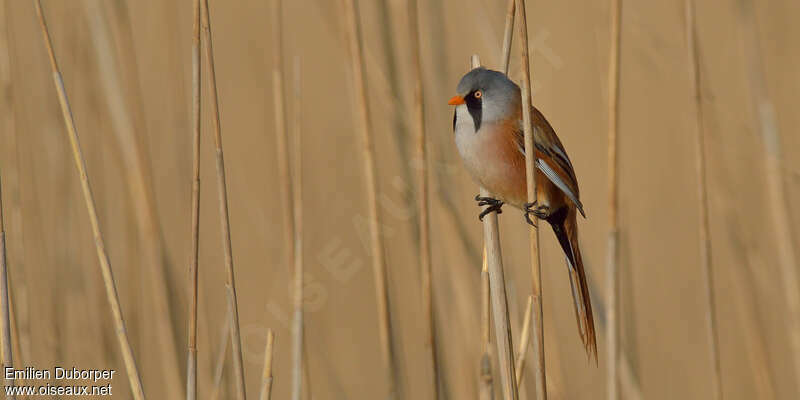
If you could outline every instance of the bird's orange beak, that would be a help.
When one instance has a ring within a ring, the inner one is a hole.
[[[450,105],[460,105],[465,103],[464,97],[457,95],[453,97],[448,101],[449,106]]]

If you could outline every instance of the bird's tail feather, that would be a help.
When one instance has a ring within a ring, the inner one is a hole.
[[[552,213],[548,220],[565,254],[567,260],[575,313],[580,335],[589,359],[593,358],[597,363],[597,355],[596,338],[591,301],[588,286],[578,242],[576,212],[573,208],[564,207]]]

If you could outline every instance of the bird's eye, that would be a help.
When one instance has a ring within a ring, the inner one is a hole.
[[[475,91],[473,95],[475,97],[473,98],[480,99],[482,96],[482,91],[478,90],[479,91]]]

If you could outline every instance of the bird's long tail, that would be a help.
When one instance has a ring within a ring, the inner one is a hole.
[[[597,363],[597,355],[596,338],[591,301],[585,272],[578,243],[578,237],[576,215],[575,209],[570,207],[563,207],[551,214],[548,220],[566,256],[575,312],[580,335],[589,359],[593,358]]]

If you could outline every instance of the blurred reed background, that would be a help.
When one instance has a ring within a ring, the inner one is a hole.
[[[722,393],[726,399],[794,399],[798,392],[796,281],[800,213],[791,207],[800,200],[800,114],[794,110],[800,88],[799,3],[793,0],[696,2],[698,84],[692,72],[684,1],[622,1],[618,124],[619,322],[621,360],[644,399],[709,399],[714,391],[701,237],[696,94],[700,92],[710,244]],[[210,2],[218,92],[247,397],[259,397],[269,328],[275,331],[272,398],[290,398],[295,360],[302,351],[305,399],[384,399],[389,385],[382,346],[370,238],[370,211],[346,26],[341,1],[283,1],[283,51],[276,51],[271,1]],[[43,5],[80,138],[128,332],[148,399],[185,397],[192,199],[192,65],[193,1],[48,0]],[[116,368],[120,373],[113,383],[116,398],[131,397],[100,274],[92,235],[33,3],[19,0],[0,0],[0,159],[15,367]],[[578,223],[599,327],[599,367],[587,362],[575,326],[563,256],[548,229],[541,236],[544,333],[550,399],[603,398],[606,389],[605,266],[609,214],[607,144],[610,1],[527,2],[534,103],[553,124],[574,163],[589,218]],[[421,69],[429,171],[431,264],[440,399],[477,398],[481,349],[481,229],[473,199],[478,190],[461,166],[452,139],[452,110],[446,103],[475,53],[488,68],[500,69],[506,1],[462,0],[418,1]],[[378,194],[375,198],[384,245],[396,387],[402,398],[431,398],[430,351],[419,254],[417,125],[414,105],[416,76],[406,0],[360,0],[358,9]],[[236,382],[230,343],[208,68],[203,58],[197,378],[198,398],[235,398]],[[274,53],[280,55],[288,149],[294,145],[296,114],[302,117],[302,157],[285,154],[293,170],[302,170],[304,345],[292,350],[294,266],[287,258],[284,216],[293,208],[283,200],[273,79]],[[510,209],[499,217],[512,330],[517,346],[531,287],[527,226],[519,214]],[[301,59],[302,95],[294,102],[294,57]],[[521,391],[535,394],[531,363],[522,376]],[[519,51],[513,50],[509,72],[515,82],[521,79]],[[622,383],[621,397],[632,398]]]

